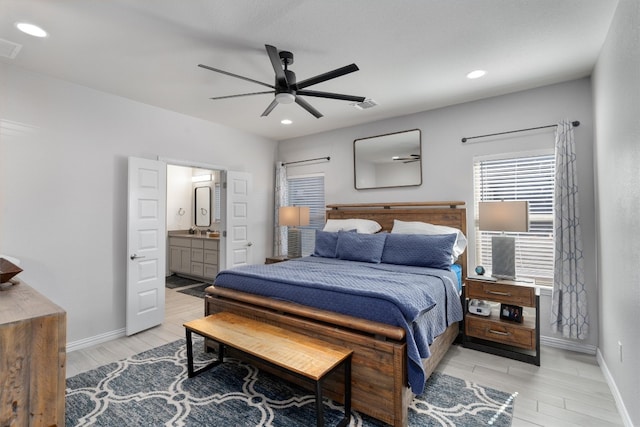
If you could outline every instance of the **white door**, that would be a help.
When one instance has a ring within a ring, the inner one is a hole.
[[[131,335],[162,323],[164,319],[166,246],[165,232],[166,224],[166,164],[159,161],[129,157],[128,170],[128,219],[127,242],[127,281],[126,334]]]
[[[251,174],[244,172],[226,171],[226,205],[225,214],[226,234],[225,257],[224,264],[227,268],[231,268],[243,265],[251,264],[252,242],[249,235],[249,197],[251,190]]]

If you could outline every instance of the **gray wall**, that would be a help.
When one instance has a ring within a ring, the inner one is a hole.
[[[568,342],[550,332],[550,291],[543,292],[541,299],[541,332],[546,342],[595,354],[598,337],[598,326],[594,210],[592,101],[591,82],[588,78],[401,117],[279,142],[279,160],[287,162],[330,155],[331,161],[305,166],[289,167],[289,174],[325,172],[326,203],[434,201],[443,200],[461,200],[467,203],[468,238],[471,243],[468,252],[469,267],[475,265],[472,163],[474,156],[533,151],[555,146],[553,129],[511,135],[507,137],[489,138],[466,144],[460,143],[463,137],[557,123],[561,119],[579,120],[582,124],[575,129],[577,148],[580,197],[586,265],[586,272],[591,322],[589,338],[583,342]],[[371,190],[355,190],[353,182],[353,140],[365,137],[417,128],[422,131],[423,169],[423,184],[419,187]]]
[[[251,172],[253,179],[252,212],[260,213],[251,219],[250,229],[254,262],[261,262],[272,247],[273,167],[277,142],[260,137],[37,74],[5,64],[0,64],[0,252],[20,258],[24,271],[20,277],[66,310],[68,317],[68,342],[77,344],[100,337],[122,334],[125,323],[127,192],[127,157],[132,156],[154,159],[158,157],[223,166],[231,170]]]
[[[640,425],[640,371],[638,364],[640,349],[640,335],[638,331],[638,317],[640,313],[640,271],[637,264],[640,259],[640,175],[638,169],[640,158],[640,3],[636,0],[621,0],[593,75],[595,115],[595,140],[598,247],[598,272],[600,313],[599,359],[625,404],[629,425]],[[620,352],[618,342],[622,344],[622,358]]]

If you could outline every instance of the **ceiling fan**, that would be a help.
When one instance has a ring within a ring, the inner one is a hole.
[[[295,102],[317,118],[324,116],[300,96],[308,96],[358,102],[363,102],[365,97],[310,90],[304,88],[360,70],[355,63],[297,82],[295,73],[287,68],[293,63],[293,54],[288,51],[279,51],[275,46],[265,45],[267,53],[275,73],[275,84],[273,85],[205,65],[199,63],[199,67],[262,85],[274,89],[269,91],[247,93],[209,98],[214,100],[273,93],[275,98],[261,115],[263,117],[268,116],[278,104],[287,104]]]
[[[395,161],[401,161],[406,164],[407,163],[415,162],[421,160],[421,156],[418,154],[410,154],[410,155],[406,157],[394,156],[392,159]]]

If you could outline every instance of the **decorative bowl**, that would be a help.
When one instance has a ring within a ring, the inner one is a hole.
[[[9,282],[14,276],[23,271],[22,269],[4,258],[0,258],[0,284],[2,283]]]

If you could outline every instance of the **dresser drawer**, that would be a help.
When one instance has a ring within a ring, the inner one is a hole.
[[[191,252],[191,261],[194,262],[198,262],[202,263],[204,260],[204,251],[201,249],[193,249],[192,247]]]
[[[535,307],[535,289],[531,287],[505,284],[501,283],[482,282],[470,280],[465,284],[466,288],[466,297],[470,299],[479,299],[530,307]]]
[[[216,276],[218,272],[218,268],[217,264],[204,264],[203,267],[203,276],[207,279],[211,280],[215,279]]]
[[[218,263],[218,251],[204,249],[204,263],[217,265]]]
[[[528,328],[523,326],[493,320],[472,315],[465,316],[465,334],[469,336],[500,343],[516,347],[532,350],[536,349],[535,329]]]
[[[197,248],[202,249],[204,246],[203,240],[198,238],[193,238],[191,243],[191,247],[193,248]]]
[[[189,238],[175,237],[169,237],[169,245],[172,246],[187,247],[191,247],[191,240],[193,240]]]
[[[191,273],[192,275],[201,277],[204,276],[204,264],[195,262],[191,262]]]
[[[204,249],[207,250],[218,250],[218,240],[204,240]]]

